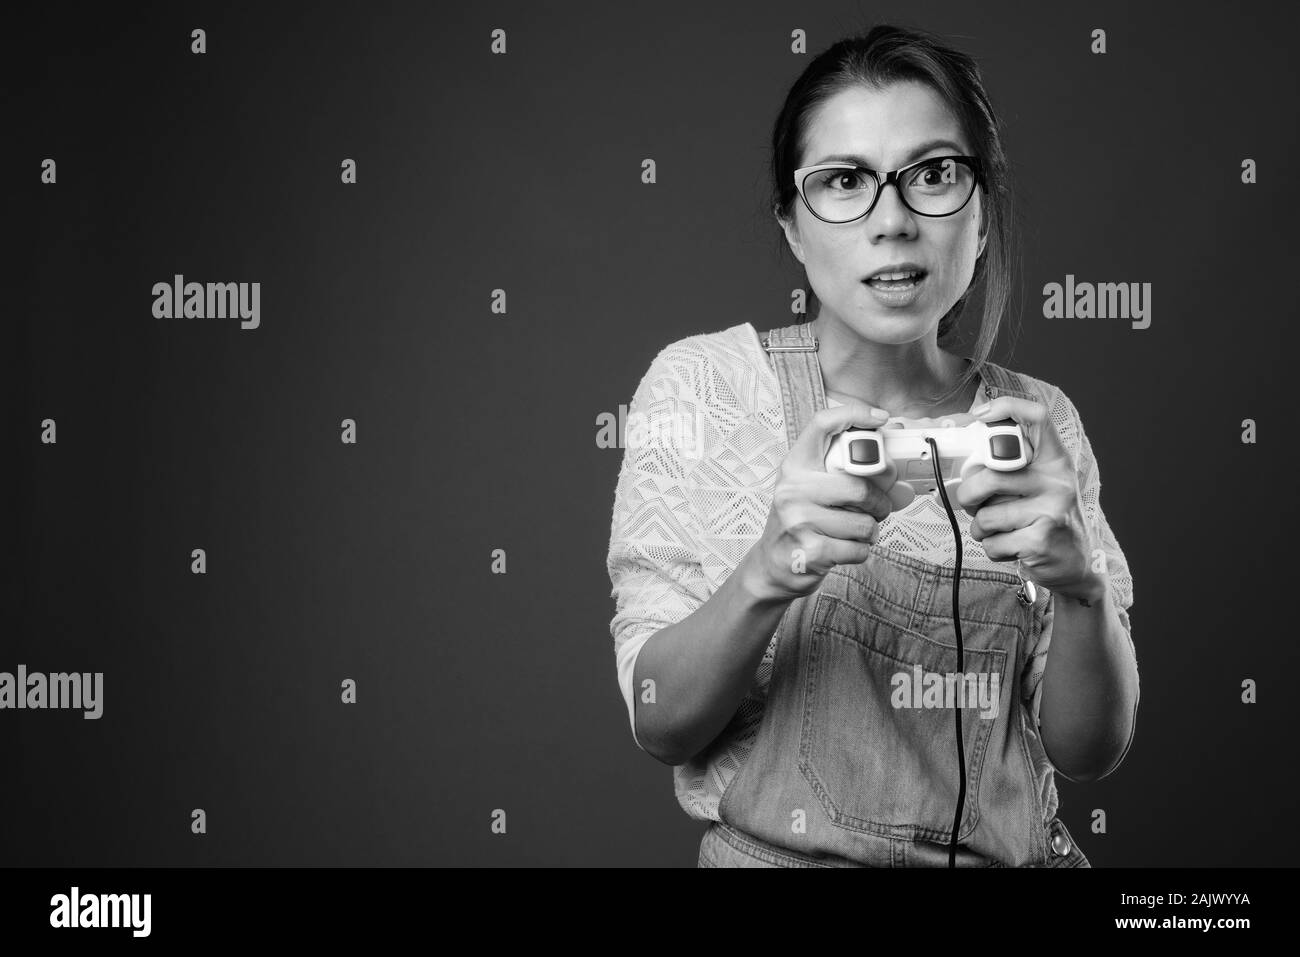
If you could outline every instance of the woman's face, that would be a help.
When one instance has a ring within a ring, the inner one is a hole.
[[[932,335],[942,318],[968,288],[984,241],[980,234],[982,204],[979,188],[964,208],[948,217],[924,217],[903,206],[897,188],[884,188],[869,216],[847,223],[831,224],[814,217],[801,200],[796,200],[794,221],[781,222],[794,255],[805,265],[809,282],[824,308],[867,340],[898,345]],[[956,117],[929,85],[902,81],[879,91],[866,87],[848,88],[826,101],[811,121],[801,167],[836,161],[829,157],[851,155],[859,157],[859,164],[881,172],[897,169],[931,156],[974,155]],[[927,273],[912,295],[902,301],[873,289],[864,280],[883,267],[907,262],[920,266]]]

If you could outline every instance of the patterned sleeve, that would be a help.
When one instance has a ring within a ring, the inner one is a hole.
[[[1054,396],[1050,404],[1050,418],[1075,465],[1082,511],[1092,540],[1092,558],[1094,562],[1103,561],[1112,599],[1119,612],[1119,618],[1132,645],[1132,636],[1129,610],[1134,600],[1134,588],[1127,560],[1102,510],[1100,469],[1076,407],[1063,391],[1054,387]],[[1035,724],[1040,724],[1041,682],[1051,638],[1051,626],[1045,628],[1025,670],[1022,694],[1027,701],[1032,701],[1031,708]]]
[[[692,370],[683,364],[684,352],[677,348],[668,359],[666,349],[651,364],[629,405],[623,457],[615,494],[607,566],[616,607],[610,628],[614,643],[618,680],[626,703],[634,741],[636,737],[633,678],[636,656],[646,640],[661,628],[682,621],[705,602],[711,592],[700,562],[700,527],[690,492],[689,473],[701,456],[702,431],[696,429],[698,400],[692,385]]]

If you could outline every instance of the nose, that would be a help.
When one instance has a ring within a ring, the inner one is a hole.
[[[903,204],[898,183],[890,183],[885,186],[877,197],[875,206],[865,219],[871,240],[899,236],[915,236],[917,229],[917,222],[911,211]]]

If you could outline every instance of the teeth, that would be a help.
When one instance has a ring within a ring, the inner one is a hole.
[[[916,277],[920,273],[912,272],[895,272],[893,273],[880,273],[870,278],[873,280],[887,280],[891,281]]]

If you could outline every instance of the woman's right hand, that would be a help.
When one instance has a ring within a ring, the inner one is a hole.
[[[870,478],[825,470],[825,458],[834,436],[850,428],[879,428],[890,415],[858,400],[816,412],[797,439],[781,465],[764,531],[755,546],[747,553],[745,574],[750,590],[762,600],[779,601],[789,600],[814,591],[832,566],[865,562],[879,534],[877,524],[895,508],[888,491],[895,483],[898,471],[892,462],[886,472]]]

